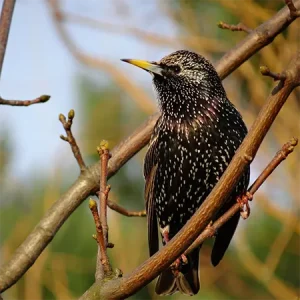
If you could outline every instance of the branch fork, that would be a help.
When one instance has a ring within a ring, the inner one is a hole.
[[[77,162],[80,169],[81,173],[85,171],[87,168],[82,156],[81,153],[80,149],[72,132],[73,118],[74,120],[75,114],[75,110],[71,109],[68,114],[68,120],[66,120],[66,117],[62,114],[59,115],[59,120],[62,124],[67,136],[61,135],[60,134],[60,138],[64,141],[68,142],[70,146],[74,156]]]

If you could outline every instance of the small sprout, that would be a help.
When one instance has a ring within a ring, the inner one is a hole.
[[[270,69],[266,66],[260,66],[260,71],[262,75],[268,75],[270,73]]]
[[[223,28],[224,26],[224,22],[223,21],[219,21],[217,24],[217,25],[219,28]]]
[[[102,150],[108,150],[109,148],[109,144],[107,140],[102,140],[100,143],[99,149],[100,148]]]
[[[68,142],[68,138],[63,135],[60,135],[60,138],[63,140]]]
[[[43,95],[39,97],[41,103],[42,102],[43,103],[48,101],[51,97],[50,95]]]
[[[116,268],[115,271],[115,277],[117,278],[121,278],[123,275],[123,273],[120,269]]]
[[[71,121],[75,116],[75,111],[72,109],[71,109],[68,114],[68,117]]]
[[[59,121],[63,123],[67,122],[66,121],[66,119],[64,115],[63,114],[59,114]]]
[[[107,248],[114,248],[114,244],[110,242],[107,243]]]
[[[90,198],[89,201],[89,208],[92,209],[96,207],[97,207],[97,205],[96,201]]]
[[[93,233],[92,238],[97,241],[97,237],[95,233],[94,235]]]
[[[291,147],[292,145],[293,147],[297,146],[298,142],[298,139],[294,137],[290,140]]]

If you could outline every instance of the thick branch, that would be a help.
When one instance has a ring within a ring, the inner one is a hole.
[[[2,10],[0,20],[0,79],[1,77],[2,69],[6,50],[9,33],[13,14],[15,4],[15,0],[4,0],[2,7]]]
[[[11,260],[0,269],[0,292],[5,290],[15,283],[31,266],[39,256],[43,250],[50,242],[63,223],[78,206],[84,201],[86,197],[97,192],[99,175],[99,166],[96,164],[83,172],[68,191],[58,199],[32,232],[16,251]],[[283,8],[279,13],[255,30],[256,35],[260,35],[259,39],[252,33],[241,42],[232,50],[223,57],[216,66],[217,71],[222,79],[226,77],[245,61],[263,47],[267,45],[283,30],[294,20],[290,16],[289,8]],[[133,156],[148,143],[154,125],[159,115],[157,114],[152,117],[132,135],[112,151],[112,157],[109,162],[108,177],[112,176]],[[300,0],[294,2],[296,7],[300,7]],[[285,84],[289,84],[289,80]],[[156,274],[160,273],[156,270]]]
[[[47,102],[50,98],[52,96],[46,95],[41,95],[41,96],[35,99],[31,100],[7,100],[0,97],[0,105],[18,106],[29,106],[33,104],[43,103]]]

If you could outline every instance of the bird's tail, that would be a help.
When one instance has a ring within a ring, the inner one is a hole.
[[[156,285],[155,292],[159,295],[170,295],[178,291],[183,294],[191,296],[197,294],[200,288],[200,277],[199,254],[199,249],[195,249],[191,254],[187,256],[188,260],[188,264],[183,266],[181,271],[175,276],[170,268],[162,272],[159,277]]]

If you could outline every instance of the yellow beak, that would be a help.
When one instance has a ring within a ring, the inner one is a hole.
[[[130,59],[120,59],[125,62],[126,62],[143,69],[147,71],[155,74],[162,75],[162,71],[163,69],[158,65],[157,64],[142,60]]]

